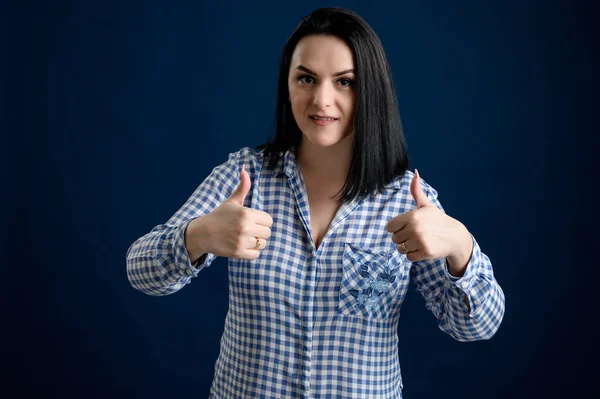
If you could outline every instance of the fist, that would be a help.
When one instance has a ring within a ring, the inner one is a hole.
[[[242,206],[244,200],[251,187],[250,175],[242,168],[240,175],[240,184],[231,196],[213,211],[207,215],[192,222],[201,223],[202,227],[197,229],[190,239],[198,242],[199,253],[211,253],[219,256],[231,258],[249,259],[253,260],[258,258],[261,250],[265,248],[271,235],[272,217],[265,212]]]
[[[410,189],[416,204],[416,209],[398,216],[390,220],[385,229],[392,234],[392,240],[397,246],[398,251],[405,255],[412,262],[445,258],[452,255],[457,248],[461,248],[462,239],[468,231],[460,222],[447,215],[434,204],[421,189],[419,173],[415,170],[415,176],[411,182]]]

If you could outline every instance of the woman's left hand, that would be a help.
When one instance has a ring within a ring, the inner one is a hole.
[[[462,275],[471,257],[473,241],[470,233],[462,223],[446,214],[430,201],[420,187],[420,177],[416,169],[415,176],[411,182],[410,189],[418,209],[396,216],[387,223],[386,230],[392,234],[392,240],[397,246],[399,252],[405,255],[412,262],[423,260],[430,260],[442,258],[448,258],[448,270],[455,275]]]

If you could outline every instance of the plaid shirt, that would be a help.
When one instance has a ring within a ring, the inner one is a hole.
[[[240,182],[239,174],[243,164],[252,179],[252,187],[245,199],[244,206],[264,211],[273,217],[272,234],[257,260],[228,259],[229,307],[210,396],[221,399],[240,398],[401,398],[403,388],[398,353],[398,323],[401,307],[411,279],[424,298],[426,306],[436,316],[440,329],[460,341],[491,339],[499,327],[504,313],[504,294],[494,277],[491,262],[474,240],[473,255],[462,278],[455,278],[448,273],[444,259],[411,262],[398,251],[385,227],[389,219],[416,208],[409,187],[413,174],[409,171],[389,184],[383,193],[361,201],[356,200],[341,206],[317,250],[311,235],[308,196],[293,151],[287,151],[274,172],[263,166],[263,153],[245,148],[229,155],[228,161],[213,169],[188,200],[166,223],[157,226],[133,243],[127,252],[127,273],[132,286],[148,295],[169,295],[183,288],[217,257],[207,253],[193,266],[184,244],[184,231],[191,220],[211,212],[231,195]],[[442,210],[435,190],[421,179],[422,188],[431,201]],[[465,294],[470,304],[470,311],[464,300]]]

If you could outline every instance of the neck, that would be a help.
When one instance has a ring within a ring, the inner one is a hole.
[[[326,182],[335,182],[343,184],[346,180],[351,160],[352,135],[345,138],[338,143],[328,147],[315,146],[307,140],[303,139],[296,153],[297,162],[304,176],[309,176],[313,179]]]

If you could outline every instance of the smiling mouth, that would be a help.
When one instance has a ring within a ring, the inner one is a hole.
[[[320,117],[310,116],[308,117],[312,120],[310,121],[317,126],[321,127],[325,127],[333,124],[337,122],[339,118],[326,118]]]
[[[323,117],[309,116],[312,120],[321,121],[334,121],[339,119],[337,118]]]

